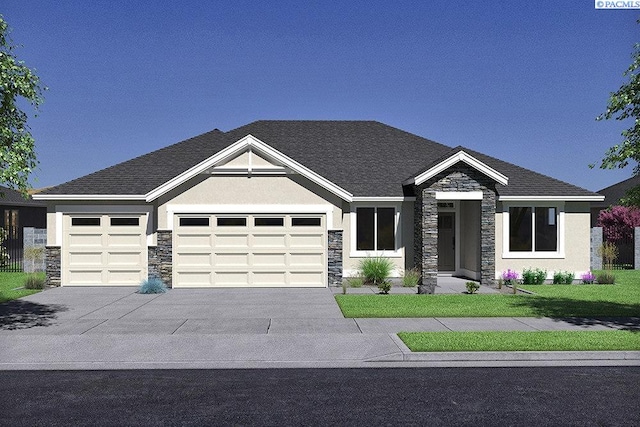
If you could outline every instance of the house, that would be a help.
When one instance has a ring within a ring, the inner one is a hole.
[[[604,197],[604,200],[592,202],[591,207],[591,227],[597,227],[597,221],[600,211],[605,210],[611,206],[619,205],[621,199],[625,197],[628,191],[636,187],[640,186],[640,175],[638,175],[622,181],[598,191],[596,192]]]
[[[15,261],[22,259],[23,242],[23,231],[25,227],[46,228],[46,220],[47,204],[43,201],[36,201],[31,198],[25,199],[20,192],[0,185],[0,226],[6,231],[6,240],[3,245],[6,249],[10,259]],[[9,266],[13,268],[18,268],[13,263],[7,264],[1,260],[2,268]]]
[[[149,276],[160,276],[169,287],[277,286],[320,287],[340,285],[343,276],[355,275],[361,258],[380,255],[392,259],[397,277],[406,269],[416,267],[422,272],[423,290],[435,285],[438,274],[457,274],[491,285],[503,270],[533,267],[582,273],[590,269],[589,202],[602,200],[603,196],[463,147],[452,148],[381,123],[369,121],[257,121],[227,132],[218,129],[46,190],[34,197],[47,203],[47,263],[49,282],[64,285],[135,285]]]

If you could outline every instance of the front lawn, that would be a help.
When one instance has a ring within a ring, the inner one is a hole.
[[[522,287],[536,293],[535,295],[484,294],[400,295],[336,295],[335,297],[345,317],[350,318],[468,317],[640,317],[640,271],[616,271],[616,285],[537,285]]]
[[[538,331],[532,332],[497,331],[493,332],[402,332],[398,335],[411,350],[416,352],[475,351],[629,351],[640,350],[640,333],[629,331]]]
[[[19,272],[0,272],[0,303],[6,302],[12,300],[39,292],[39,290],[31,290],[23,289],[13,290],[22,287],[26,278],[30,274]]]

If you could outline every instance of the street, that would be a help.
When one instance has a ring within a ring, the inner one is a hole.
[[[58,371],[0,371],[0,399],[3,408],[0,422],[1,426],[74,425],[110,426],[115,425],[434,425],[528,425],[625,426],[640,425],[640,387],[640,367],[550,367],[546,368],[412,368],[390,369],[317,369],[166,370]]]

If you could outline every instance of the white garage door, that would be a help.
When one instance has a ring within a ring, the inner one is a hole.
[[[213,215],[175,215],[173,249],[174,273],[173,287],[326,287],[326,215]]]
[[[83,286],[90,285],[139,285],[142,280],[146,278],[147,270],[146,225],[146,215],[123,215],[71,215],[63,215],[62,284]]]

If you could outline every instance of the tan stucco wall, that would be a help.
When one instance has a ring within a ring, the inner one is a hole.
[[[167,218],[167,206],[172,205],[331,205],[333,212],[333,229],[342,229],[342,200],[338,197],[302,177],[296,175],[284,176],[255,176],[251,177],[241,176],[208,176],[202,175],[182,185],[163,196],[157,201],[158,223],[160,229],[168,229]],[[252,210],[248,207],[247,212]]]
[[[519,259],[513,258],[503,259],[503,228],[502,209],[500,205],[500,212],[496,214],[496,272],[497,276],[507,269],[514,269],[520,273],[526,268],[539,268],[547,270],[547,277],[552,278],[554,271],[567,271],[576,273],[576,277],[590,269],[590,207],[588,203],[578,202],[567,202],[565,206],[564,237],[565,257],[560,259],[556,258],[531,258]]]

